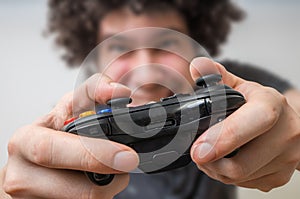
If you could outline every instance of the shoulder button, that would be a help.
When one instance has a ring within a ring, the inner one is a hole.
[[[107,105],[108,105],[114,108],[124,108],[133,101],[132,100],[131,98],[114,98],[116,99],[112,99],[107,101]]]
[[[195,83],[196,83],[196,85],[200,87],[205,88],[216,85],[222,80],[222,76],[219,74],[212,74],[208,75],[198,78]]]

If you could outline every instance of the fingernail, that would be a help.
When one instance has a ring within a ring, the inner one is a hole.
[[[137,154],[132,152],[126,151],[121,151],[116,154],[114,158],[113,169],[120,170],[118,171],[128,172],[135,169],[138,165],[139,163],[139,159]]]
[[[195,147],[194,153],[193,154],[195,159],[196,157],[196,160],[201,160],[199,161],[207,162],[211,160],[215,157],[215,152],[211,144],[206,142],[202,143]]]
[[[115,82],[111,82],[110,85],[115,88],[124,88],[130,90],[130,88],[122,84]]]

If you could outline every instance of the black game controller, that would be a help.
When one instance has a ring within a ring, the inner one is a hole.
[[[88,116],[85,114],[78,118],[73,118],[65,122],[64,131],[71,133],[89,137],[106,139],[127,145],[132,148],[138,153],[140,160],[139,169],[145,173],[156,173],[182,167],[191,162],[191,158],[189,153],[192,143],[206,130],[211,126],[221,121],[244,104],[245,100],[242,94],[225,85],[218,84],[221,80],[221,75],[212,74],[199,78],[196,82],[198,89],[192,94],[176,94],[166,98],[162,98],[160,102],[134,107],[126,107],[132,100],[129,98],[120,98],[109,100],[106,106],[101,105],[97,107],[95,112],[91,112]],[[114,174],[100,174],[89,172],[85,172],[89,179],[94,183],[98,185],[107,185],[113,180]],[[228,158],[234,156],[237,150],[224,157]]]

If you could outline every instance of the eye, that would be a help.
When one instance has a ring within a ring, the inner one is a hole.
[[[111,52],[122,53],[128,51],[129,49],[126,45],[122,44],[111,44],[110,46],[109,44],[108,51]]]
[[[158,44],[157,48],[167,49],[171,49],[177,47],[179,43],[177,40],[173,39],[167,39],[163,41]]]

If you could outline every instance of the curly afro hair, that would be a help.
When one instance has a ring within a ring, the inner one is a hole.
[[[171,9],[179,12],[184,18],[187,24],[191,37],[199,43],[204,46],[211,56],[216,56],[219,52],[220,44],[224,43],[230,30],[232,22],[241,20],[244,15],[243,11],[235,5],[229,0],[49,0],[48,27],[47,32],[55,35],[55,40],[57,45],[62,47],[66,50],[63,59],[72,67],[81,64],[84,59],[88,54],[97,44],[97,33],[99,30],[98,24],[102,17],[106,14],[114,10],[126,7],[136,14],[139,14],[153,9],[158,10]]]

